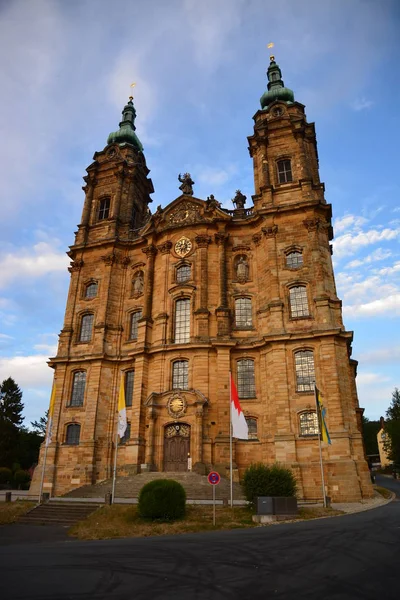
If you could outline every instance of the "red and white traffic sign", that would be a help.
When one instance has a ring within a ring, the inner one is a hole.
[[[212,485],[216,485],[220,483],[220,476],[218,472],[213,471],[209,473],[208,478],[208,482]]]

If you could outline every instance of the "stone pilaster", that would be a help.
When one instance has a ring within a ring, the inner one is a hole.
[[[226,244],[230,235],[224,232],[219,232],[214,235],[217,244],[219,248],[219,267],[220,285],[219,306],[216,310],[217,322],[217,328],[218,336],[230,336],[230,312],[227,297],[227,280],[226,257]]]
[[[209,320],[208,299],[208,247],[211,242],[211,237],[206,234],[200,234],[195,237],[195,241],[198,249],[199,262],[198,267],[200,287],[200,297],[199,301],[200,305],[195,314],[195,320],[196,324],[195,335],[200,338],[208,338],[209,334]]]

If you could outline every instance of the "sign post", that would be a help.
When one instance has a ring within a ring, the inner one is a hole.
[[[209,473],[208,478],[208,482],[212,485],[213,493],[213,525],[215,526],[216,522],[215,505],[215,487],[220,481],[220,477],[219,473],[213,471]]]

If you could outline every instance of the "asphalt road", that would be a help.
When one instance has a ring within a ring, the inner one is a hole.
[[[64,541],[50,542],[45,538],[35,543],[32,537],[24,541],[17,539],[12,544],[7,536],[2,541],[0,532],[0,597],[4,600],[97,600],[216,599],[305,599],[309,600],[400,599],[400,482],[385,478],[378,482],[396,491],[398,499],[380,508],[348,516],[253,529],[180,536],[90,542]]]

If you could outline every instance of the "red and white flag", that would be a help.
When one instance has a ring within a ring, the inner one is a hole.
[[[234,381],[230,373],[230,399],[231,413],[232,433],[232,437],[240,439],[248,439],[248,426],[239,401],[238,394]]]

